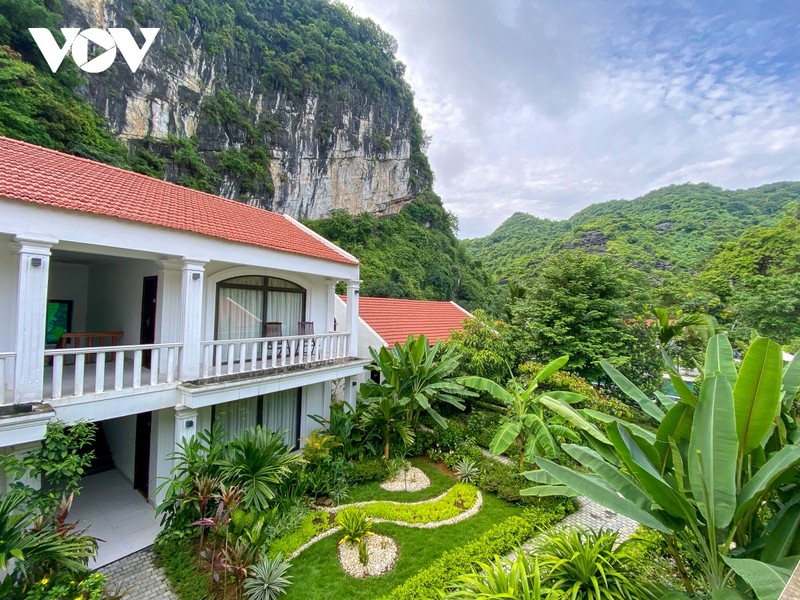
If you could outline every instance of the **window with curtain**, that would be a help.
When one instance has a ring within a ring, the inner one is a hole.
[[[280,322],[282,334],[286,336],[297,334],[297,323],[305,320],[306,290],[294,283],[278,278],[258,276],[246,276],[226,280],[218,284],[216,338],[220,340],[241,339],[261,337],[265,335],[265,322]]]
[[[299,448],[300,426],[301,398],[300,389],[293,389],[267,395],[263,397],[263,427],[275,432],[285,432],[285,442],[289,448]]]
[[[297,388],[262,396],[254,397],[216,405],[212,409],[212,418],[214,422],[222,426],[228,438],[232,438],[244,429],[255,427],[257,424],[271,431],[278,433],[283,433],[286,445],[291,448],[299,448],[301,404],[301,390]]]
[[[259,397],[254,397],[213,406],[213,421],[223,427],[228,438],[232,438],[244,429],[255,427],[258,423],[259,419]]]

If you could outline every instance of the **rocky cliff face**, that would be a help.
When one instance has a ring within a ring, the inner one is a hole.
[[[64,0],[65,27],[124,27],[132,30],[139,41],[138,26],[163,27],[137,74],[132,74],[120,56],[112,68],[101,74],[87,75],[80,91],[109,122],[114,134],[145,153],[168,180],[184,183],[197,180],[197,172],[204,173],[205,188],[228,197],[304,219],[321,218],[334,209],[381,214],[396,212],[420,191],[411,173],[413,104],[390,94],[367,94],[354,85],[310,86],[299,93],[268,84],[253,67],[254,56],[242,54],[236,44],[221,52],[209,52],[205,31],[197,20],[187,19],[183,27],[169,24],[170,15],[160,12],[158,0],[146,3],[150,12],[145,24],[137,0]],[[184,143],[187,138],[195,138],[191,145]]]

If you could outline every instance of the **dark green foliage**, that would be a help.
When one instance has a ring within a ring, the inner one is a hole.
[[[497,555],[502,555],[531,538],[538,531],[543,530],[562,519],[571,511],[572,502],[564,499],[550,499],[526,510],[522,516],[513,516],[498,524],[478,538],[462,546],[446,552],[437,560],[428,567],[407,580],[386,597],[386,600],[423,600],[437,598],[438,590],[444,589],[447,584],[458,576],[470,572],[479,562],[487,562]]]
[[[454,233],[454,217],[445,210],[439,198],[432,192],[425,192],[397,214],[379,218],[366,213],[354,217],[344,211],[335,211],[329,218],[305,223],[310,227],[354,255],[361,261],[362,296],[443,300],[454,300],[468,309],[494,305],[497,287],[486,270],[468,257]]]
[[[655,338],[648,328],[638,328],[633,318],[642,307],[641,286],[632,273],[610,257],[593,255],[579,250],[565,250],[547,258],[539,267],[525,297],[514,303],[511,309],[511,341],[525,359],[548,362],[562,355],[570,355],[568,368],[591,381],[600,381],[605,377],[598,363],[605,359],[621,367],[623,371],[639,378],[638,384],[646,383],[648,379],[660,379],[660,358],[655,348]],[[642,361],[646,363],[646,369],[627,368]]]
[[[347,479],[349,483],[353,485],[377,481],[383,481],[387,479],[389,474],[388,462],[381,457],[376,456],[363,458],[352,463],[347,473]]]
[[[515,214],[487,237],[469,241],[470,254],[479,259],[501,276],[521,280],[528,278],[532,268],[548,254],[567,248],[579,248],[592,253],[605,253],[618,257],[623,263],[650,274],[653,284],[667,286],[671,283],[670,272],[684,273],[696,270],[720,243],[733,240],[749,226],[775,223],[787,204],[800,199],[800,183],[779,183],[746,190],[726,190],[707,184],[674,185],[656,190],[632,201],[616,200],[592,205],[564,221],[548,221],[522,213]]]

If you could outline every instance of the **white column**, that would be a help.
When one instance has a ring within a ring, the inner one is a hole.
[[[180,380],[187,381],[197,379],[200,375],[202,324],[202,320],[204,277],[204,266],[207,260],[189,259],[183,259],[181,271],[181,306],[180,317],[182,347],[180,361]]]
[[[346,330],[350,333],[349,356],[357,357],[358,353],[358,341],[359,321],[358,317],[359,297],[360,292],[359,288],[361,280],[351,280],[347,282],[347,301],[346,324]]]
[[[159,267],[158,278],[157,317],[156,343],[181,342],[181,311],[182,293],[181,288],[182,284],[181,275],[182,263],[178,260],[165,259],[157,261]]]
[[[175,408],[175,433],[174,437],[175,443],[175,450],[178,451],[178,446],[183,440],[187,440],[195,437],[197,430],[197,422],[198,414],[197,410],[187,408],[183,406],[179,406]]]
[[[50,251],[56,240],[50,239],[34,239],[17,236],[12,246],[19,255],[19,270],[17,290],[16,345],[14,396],[15,403],[41,402],[43,385],[48,279],[49,275]]]
[[[335,318],[336,296],[336,280],[331,279],[327,279],[327,301],[326,332],[332,332],[335,328]]]

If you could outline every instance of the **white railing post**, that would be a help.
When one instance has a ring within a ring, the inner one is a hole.
[[[133,388],[137,388],[141,387],[142,363],[142,350],[134,350],[133,367]]]
[[[115,351],[115,363],[114,386],[114,390],[117,391],[123,389],[124,381],[124,351]]]
[[[63,381],[63,365],[64,359],[63,355],[58,355],[53,357],[53,366],[52,389],[52,398],[56,399],[61,398]]]
[[[95,393],[103,392],[105,387],[105,352],[98,352],[95,357],[96,362],[95,381]]]
[[[75,376],[74,385],[74,396],[82,396],[84,392],[84,375],[86,354],[82,353],[78,353],[75,358],[75,368],[74,372]]]

